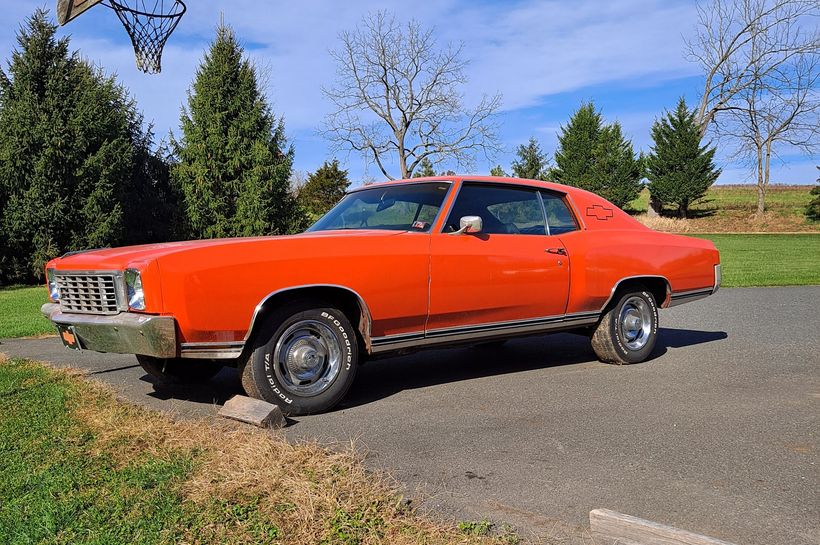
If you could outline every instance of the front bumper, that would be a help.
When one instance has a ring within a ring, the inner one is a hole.
[[[71,326],[79,340],[81,348],[99,352],[129,354],[138,354],[164,358],[177,357],[176,325],[174,318],[169,316],[155,316],[124,312],[114,315],[96,315],[62,312],[58,303],[47,303],[41,307],[41,312],[55,324]]]

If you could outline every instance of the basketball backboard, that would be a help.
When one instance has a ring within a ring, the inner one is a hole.
[[[88,9],[100,3],[103,0],[57,0],[57,7],[56,12],[59,25],[64,25],[78,16]]]

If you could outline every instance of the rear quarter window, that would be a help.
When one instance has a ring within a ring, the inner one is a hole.
[[[543,202],[550,234],[557,235],[574,231],[579,229],[578,223],[563,196],[545,192],[541,192]]]

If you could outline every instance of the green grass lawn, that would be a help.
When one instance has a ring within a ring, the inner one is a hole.
[[[762,218],[755,218],[757,198],[756,185],[722,185],[710,187],[705,198],[691,206],[690,220],[686,220],[693,232],[709,233],[730,232],[788,232],[799,231],[816,232],[820,230],[820,223],[807,220],[804,214],[806,206],[812,199],[810,192],[813,186],[797,186],[775,185],[770,186],[766,196],[766,212]],[[649,197],[648,189],[644,189],[637,199],[628,204],[626,209],[633,213],[645,213],[648,207]],[[668,212],[670,216],[674,216],[674,211],[669,207]]]
[[[357,544],[446,545],[452,543],[487,545],[518,543],[518,537],[505,530],[488,535],[492,525],[485,522],[453,524],[434,521],[405,506],[397,492],[380,475],[367,471],[353,452],[329,451],[311,442],[290,443],[283,437],[254,427],[209,420],[179,420],[117,400],[111,393],[91,381],[26,360],[0,360],[0,543],[4,545],[134,545],[192,543],[201,545],[280,544],[306,545]]]
[[[182,536],[166,530],[167,521],[191,516],[179,508],[182,502],[177,484],[191,471],[192,459],[184,454],[165,460],[149,455],[120,467],[108,453],[97,451],[94,433],[70,413],[73,397],[79,394],[71,383],[40,366],[12,361],[0,365],[0,468],[0,542],[7,544],[52,543],[140,543],[174,542]]]
[[[694,236],[708,239],[714,242],[721,254],[722,272],[722,286],[729,287],[774,286],[820,284],[820,234],[754,234],[750,235],[732,234],[703,234]]]
[[[707,192],[706,197],[691,207],[695,212],[713,211],[718,214],[722,211],[741,210],[752,214],[756,210],[757,198],[756,186],[751,185],[719,185],[711,187]],[[810,191],[815,186],[789,186],[771,185],[766,195],[766,204],[768,209],[775,210],[784,215],[802,215],[805,208],[811,199]],[[645,188],[636,200],[629,203],[628,208],[637,212],[644,212],[648,209],[649,191]]]
[[[30,287],[22,286],[0,287],[0,338],[33,336],[55,332],[53,326],[40,312],[40,306],[48,301],[45,287],[41,286]]]

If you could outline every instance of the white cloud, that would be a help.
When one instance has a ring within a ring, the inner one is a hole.
[[[579,2],[527,2],[508,10],[479,11],[475,8],[466,9],[462,37],[468,45],[468,54],[473,58],[470,87],[489,91],[497,87],[504,94],[505,108],[512,109],[537,104],[542,97],[608,82],[631,80],[638,83],[692,75],[694,69],[682,56],[683,34],[692,28],[694,13],[691,4],[637,0],[608,3],[592,0],[583,0]]]
[[[644,78],[655,80],[690,73],[692,68],[681,57],[680,33],[692,24],[692,5],[647,0],[607,3],[594,0],[575,2],[531,2],[497,3],[448,2],[418,3],[411,14],[427,26],[437,26],[442,43],[464,41],[466,57],[470,57],[468,99],[499,90],[503,95],[506,110],[536,104],[541,97],[607,81]],[[160,77],[147,77],[135,71],[125,31],[99,32],[99,27],[76,29],[73,23],[65,28],[75,33],[73,43],[89,58],[100,62],[109,71],[118,73],[134,90],[147,114],[163,125],[175,125],[177,115],[169,115],[169,104],[178,105],[184,97],[179,81],[190,82],[201,53],[197,47],[210,39],[221,12],[243,41],[254,46],[248,53],[270,71],[270,93],[277,110],[286,113],[289,126],[296,130],[315,127],[329,108],[321,93],[321,86],[332,82],[335,72],[327,50],[336,46],[338,32],[353,27],[366,12],[387,7],[402,16],[407,13],[406,2],[363,0],[342,3],[329,0],[306,3],[290,2],[273,4],[247,0],[189,3],[188,11],[168,43],[163,59],[164,71]],[[14,3],[14,16],[3,26],[0,45],[6,52],[17,21],[40,4],[34,1]],[[100,21],[115,27],[120,23],[112,16]],[[177,45],[178,40],[193,41],[193,47]]]

